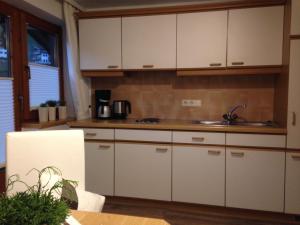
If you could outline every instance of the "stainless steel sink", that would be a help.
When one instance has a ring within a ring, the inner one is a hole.
[[[224,121],[220,121],[202,120],[194,120],[193,119],[192,124],[204,125],[213,126],[246,126],[263,127],[277,127],[275,126],[277,125],[270,121],[264,122],[256,122],[240,121],[230,122]]]
[[[192,124],[204,125],[217,126],[222,126],[227,124],[223,121],[218,121],[202,120],[194,120],[193,119]]]

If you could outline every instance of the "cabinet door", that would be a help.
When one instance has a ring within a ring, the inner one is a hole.
[[[285,159],[285,153],[280,151],[268,151],[256,149],[254,150],[249,150],[233,148],[228,148],[226,151],[226,206],[240,208],[271,211],[278,212],[283,212],[284,202],[284,181]]]
[[[291,35],[300,35],[300,1],[298,0],[292,0],[292,7],[291,24]]]
[[[123,63],[124,69],[151,69],[176,68],[176,14],[172,15],[158,15],[152,16],[130,17],[122,18],[122,47]]]
[[[173,186],[172,187],[173,194],[172,195],[173,201],[195,203],[213,205],[224,206],[225,202],[225,147],[186,147],[178,145],[173,146],[173,156],[172,173],[173,177],[172,182]]]
[[[272,7],[252,8],[229,10],[228,35],[228,51],[227,66],[248,66],[271,65],[281,65],[282,63],[283,26],[283,20],[284,10],[283,6],[276,6]]]
[[[114,143],[100,142],[85,142],[85,151],[86,183],[86,190],[95,193],[112,196],[114,195]]]
[[[80,58],[80,66],[81,70],[95,70],[120,69],[122,68],[121,63],[121,18],[103,18],[99,19],[83,19],[79,20],[79,36]]]
[[[226,55],[227,33],[227,11],[216,11],[214,12],[205,12],[181,14],[178,14],[177,21],[177,68],[196,68],[219,67],[226,67]]]
[[[161,200],[171,200],[171,146],[167,145],[134,144],[117,143],[115,145],[116,149],[115,166],[115,194],[118,196],[131,197]]]
[[[291,43],[290,59],[289,80],[289,84],[288,107],[288,124],[287,147],[290,148],[300,149],[300,140],[299,136],[300,132],[300,120],[299,122],[300,114],[300,103],[299,99],[300,93],[299,85],[300,81],[300,65],[299,61],[300,57],[300,40],[292,40]]]
[[[300,214],[300,162],[300,153],[298,153],[294,152],[294,153],[291,152],[286,154],[286,185],[285,206],[285,212],[287,213],[296,214]]]

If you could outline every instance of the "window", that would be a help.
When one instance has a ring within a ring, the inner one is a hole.
[[[6,133],[15,130],[14,105],[13,82],[13,80],[11,76],[10,47],[9,17],[4,15],[0,14],[0,169],[5,165],[5,145]]]
[[[25,13],[23,13],[21,21],[23,52],[23,62],[27,62],[23,73],[23,90],[24,120],[29,121],[34,120],[38,120],[37,109],[41,103],[44,103],[48,100],[56,100],[54,101],[64,100],[63,90],[62,67],[62,57],[61,28],[55,25],[49,23],[41,19]]]

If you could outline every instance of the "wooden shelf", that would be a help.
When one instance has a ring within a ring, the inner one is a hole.
[[[26,122],[22,124],[22,128],[39,129],[43,129],[56,126],[67,124],[69,122],[73,120],[57,120],[55,121],[50,121],[41,123],[37,122]]]

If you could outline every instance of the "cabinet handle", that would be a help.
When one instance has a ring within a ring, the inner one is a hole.
[[[295,126],[296,126],[296,112],[293,112],[292,115],[292,125]]]
[[[231,152],[231,155],[235,157],[244,157],[245,153],[243,152]]]
[[[220,155],[221,153],[221,151],[213,150],[208,150],[208,154],[213,155]]]
[[[168,148],[156,148],[156,151],[160,152],[164,152],[168,151]]]
[[[221,63],[210,63],[209,66],[212,67],[218,67],[222,65]]]
[[[155,66],[153,65],[143,65],[143,68],[153,68]]]
[[[205,138],[203,137],[192,137],[192,141],[200,142],[204,142]]]
[[[94,133],[86,133],[85,136],[96,136],[98,134]]]
[[[292,155],[292,157],[291,155],[292,159],[296,160],[300,160],[300,156],[298,155]]]
[[[244,65],[244,62],[232,62],[232,65]]]
[[[110,145],[99,145],[99,149],[109,149],[110,147]]]
[[[115,69],[119,67],[116,65],[108,65],[107,68],[110,69]]]

